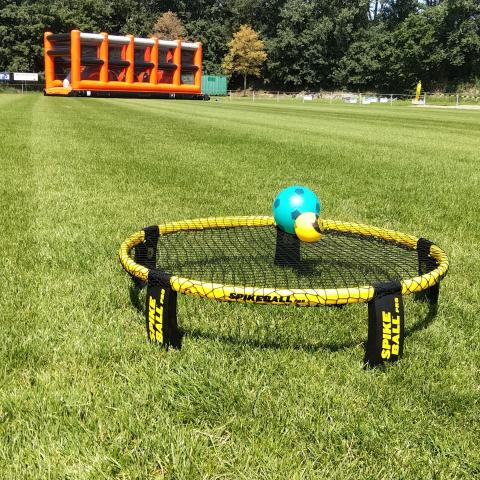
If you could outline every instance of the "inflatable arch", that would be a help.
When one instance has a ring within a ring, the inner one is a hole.
[[[131,94],[187,98],[204,98],[201,92],[202,58],[202,43],[165,40],[155,38],[139,38],[132,35],[120,36],[116,35],[88,33],[73,30],[69,33],[60,33],[44,32],[44,46],[46,95],[95,96],[132,95]]]

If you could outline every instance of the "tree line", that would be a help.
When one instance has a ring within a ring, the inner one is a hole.
[[[155,31],[155,25],[162,14],[171,10],[181,20],[186,38],[203,41],[205,73],[222,75],[233,35],[244,25],[251,26],[263,41],[267,56],[261,68],[261,77],[256,86],[274,90],[330,89],[370,90],[399,93],[411,90],[419,79],[426,89],[451,91],[469,84],[480,86],[480,0],[198,0],[194,1],[182,0],[0,0],[0,71],[43,71],[43,31],[48,30],[59,32],[77,28],[87,31],[147,36]],[[243,78],[233,75],[230,86],[243,85]]]

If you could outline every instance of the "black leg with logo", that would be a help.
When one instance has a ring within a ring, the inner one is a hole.
[[[393,282],[388,284],[382,284],[375,286],[375,296],[368,304],[369,325],[368,326],[368,337],[364,361],[367,366],[372,367],[399,360],[403,353],[404,335],[404,312],[403,301],[401,291],[401,286],[399,282]]]
[[[171,347],[176,348],[180,348],[181,344],[181,335],[177,323],[177,292],[171,288],[168,275],[160,274],[156,269],[156,261],[159,233],[158,225],[144,228],[144,241],[135,247],[135,261],[149,269],[148,281],[144,282],[134,277],[133,279],[136,287],[142,288],[147,284],[146,303],[146,326],[148,339],[152,342],[158,343],[167,348]]]
[[[154,343],[158,343],[167,348],[181,348],[181,334],[178,328],[177,321],[177,292],[172,289],[157,282],[149,282],[147,287],[146,304],[146,321],[147,335],[149,340]]]

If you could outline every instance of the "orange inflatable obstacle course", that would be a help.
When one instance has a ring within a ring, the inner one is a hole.
[[[69,33],[57,33],[45,32],[44,37],[46,95],[82,96],[115,96],[130,95],[202,99],[206,98],[201,92],[202,58],[202,43],[165,40],[155,38],[139,38],[132,35],[121,36],[104,33],[96,34],[73,30]]]

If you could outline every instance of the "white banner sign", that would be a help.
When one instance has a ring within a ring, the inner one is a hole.
[[[15,72],[17,73],[13,73],[13,80],[16,81],[38,81],[38,73],[21,73]]]

